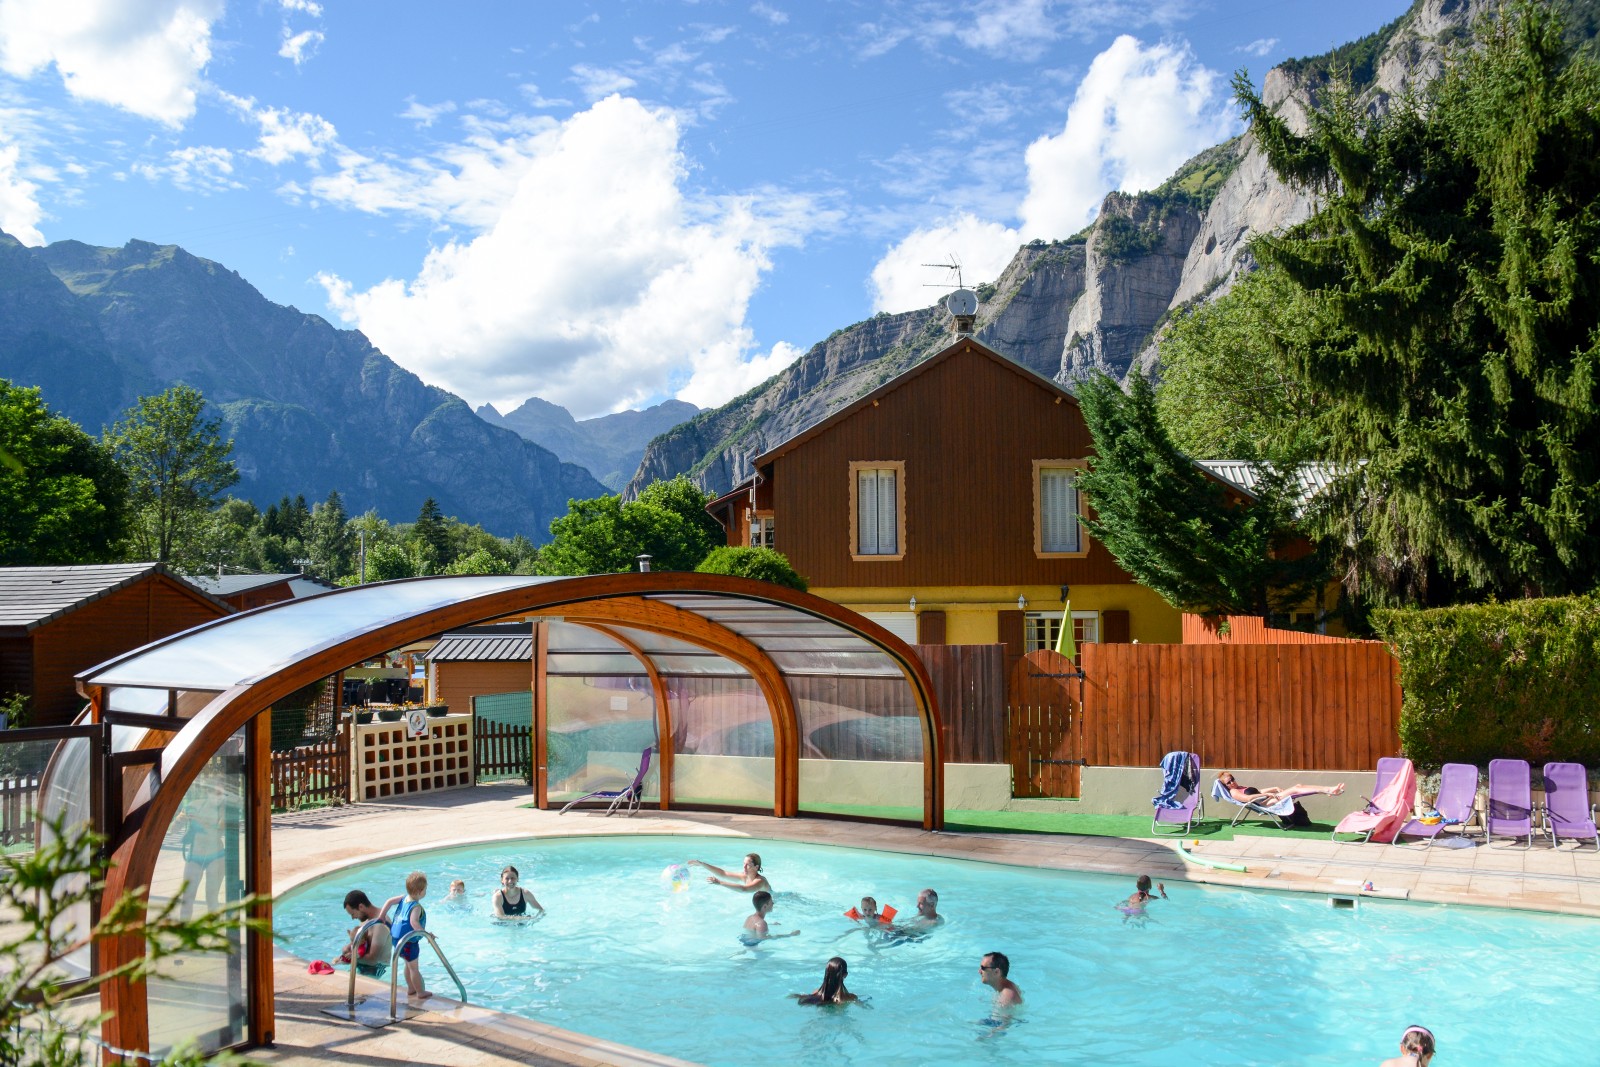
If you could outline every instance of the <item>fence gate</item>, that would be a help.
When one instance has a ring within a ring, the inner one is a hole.
[[[1081,690],[1081,675],[1070,658],[1045,649],[1027,654],[1014,665],[1008,689],[1006,745],[1007,758],[1013,769],[1013,794],[1018,797],[1079,797],[1080,767],[1084,765]]]

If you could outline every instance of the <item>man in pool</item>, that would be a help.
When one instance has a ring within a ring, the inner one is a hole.
[[[916,905],[916,916],[904,924],[907,929],[926,931],[943,924],[945,919],[937,913],[938,895],[932,888],[926,888],[918,894]]]
[[[1009,979],[1009,959],[1004,953],[990,951],[981,958],[979,971],[981,981],[996,992],[991,1011],[991,1017],[1005,1022],[1022,1002],[1023,998],[1019,987]]]
[[[359,924],[349,930],[347,937],[353,939],[360,924],[373,920],[380,920],[368,926],[356,948],[356,970],[360,974],[372,977],[382,977],[387,971],[392,951],[392,937],[388,926],[381,921],[382,913],[362,890],[351,890],[344,899],[344,909],[349,917]],[[351,963],[348,944],[337,960],[341,963]]]
[[[755,912],[744,921],[741,941],[747,945],[753,945],[765,940],[777,937],[797,936],[801,931],[797,929],[784,934],[771,934],[766,917],[773,909],[772,895],[765,891],[756,891],[751,899]]]

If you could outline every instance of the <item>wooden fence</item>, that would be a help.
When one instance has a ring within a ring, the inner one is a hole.
[[[1084,644],[1078,652],[1083,679],[1072,676],[1071,665],[1052,652],[1031,652],[1014,668],[1008,719],[1009,761],[1014,767],[1014,789],[1018,796],[1077,796],[1079,761],[1094,766],[1156,766],[1167,750],[1199,752],[1204,768],[1290,768],[1298,770],[1353,770],[1373,767],[1379,757],[1397,754],[1401,696],[1392,654],[1379,642],[1341,641],[1315,644],[1140,645]]]
[[[913,647],[924,664],[933,686],[942,717],[945,761],[955,763],[999,763],[1005,761],[1005,699],[1004,644],[986,645],[917,645]]]
[[[528,773],[531,766],[532,743],[531,724],[505,723],[475,716],[474,723],[474,754],[477,779],[512,777],[521,778]]]
[[[272,805],[277,810],[291,810],[314,803],[342,803],[350,798],[350,727],[346,723],[339,725],[331,737],[314,742],[272,752]]]
[[[32,773],[0,778],[0,847],[8,848],[21,844],[33,844],[36,827],[36,816],[40,777]]]

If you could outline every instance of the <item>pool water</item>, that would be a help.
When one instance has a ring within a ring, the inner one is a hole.
[[[628,837],[514,841],[430,851],[360,866],[298,887],[277,901],[274,922],[288,949],[303,958],[333,960],[347,940],[343,893],[359,887],[381,905],[415,868],[429,874],[428,923],[463,980],[471,1002],[591,1035],[706,1064],[1222,1064],[1370,1065],[1395,1054],[1401,1030],[1415,1021],[1430,1026],[1450,1067],[1527,1061],[1554,1064],[1600,1063],[1590,1017],[1600,951],[1600,922],[1580,918],[1364,900],[1356,910],[1334,909],[1325,897],[1170,884],[1142,923],[1114,907],[1133,891],[1133,879],[763,840],[679,837]],[[759,852],[777,895],[772,932],[803,931],[750,949],[737,940],[751,905],[749,895],[707,884],[698,868],[687,890],[674,891],[663,870],[693,856],[734,871],[750,850]],[[871,943],[842,912],[868,893],[910,918],[921,888],[935,887],[946,923],[920,943]],[[1013,1024],[999,1031],[987,1024],[993,995],[978,982],[978,959],[995,949],[1006,953],[1026,1000]],[[489,898],[508,862],[549,913],[533,924],[491,920]],[[849,962],[848,988],[868,1001],[864,1006],[804,1008],[785,995],[816,989],[828,957],[838,954]],[[429,988],[451,997],[454,986],[425,947],[422,966]],[[466,909],[441,900],[455,877],[468,884]]]

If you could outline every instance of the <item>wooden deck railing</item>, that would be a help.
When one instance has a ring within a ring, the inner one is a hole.
[[[0,778],[0,848],[33,843],[36,828],[37,801],[40,784],[40,776],[33,774],[22,774]]]

